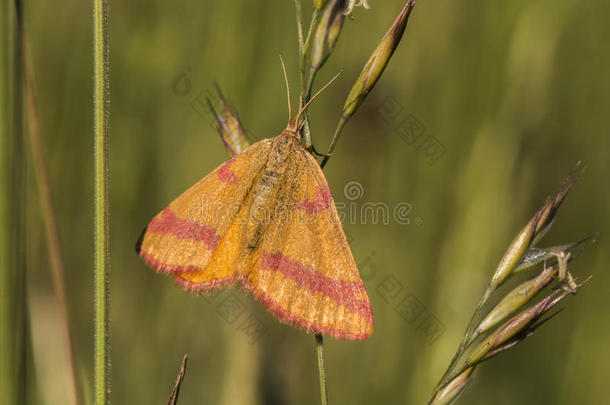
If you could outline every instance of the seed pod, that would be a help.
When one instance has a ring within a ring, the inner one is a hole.
[[[221,109],[220,113],[217,113],[212,104],[210,99],[207,100],[211,111],[215,118],[217,123],[217,129],[230,157],[240,153],[250,145],[246,133],[236,112],[233,112],[228,103],[225,99],[219,87],[217,86],[218,97],[221,105]]]
[[[491,289],[495,289],[505,281],[507,277],[514,272],[521,261],[528,248],[536,245],[552,225],[558,209],[567,194],[583,173],[583,169],[579,161],[576,167],[575,167],[553,196],[548,198],[532,219],[513,241],[498,266],[490,284]]]
[[[475,334],[479,335],[489,330],[504,320],[509,316],[524,306],[528,302],[541,290],[548,285],[558,272],[558,267],[554,266],[548,268],[543,271],[536,277],[522,283],[511,291],[495,306],[481,322],[477,328]]]
[[[406,4],[365,65],[350,92],[345,103],[343,110],[343,119],[346,120],[353,115],[374,86],[386,67],[401,40],[410,15],[415,5],[415,0],[409,0]]]
[[[488,354],[504,344],[522,332],[527,331],[527,328],[533,324],[546,312],[564,298],[567,293],[564,293],[559,297],[553,300],[558,291],[555,291],[540,302],[516,315],[484,339],[472,352],[468,358],[467,365],[474,365],[485,359]]]
[[[315,0],[313,1],[314,7],[314,9],[319,11],[323,9],[325,6],[328,0]]]
[[[557,191],[552,197],[548,198],[543,207],[539,222],[537,225],[535,232],[535,238],[531,245],[536,245],[550,228],[555,218],[557,211],[567,194],[579,179],[584,172],[584,168],[580,160],[568,176],[560,186]]]
[[[467,369],[447,384],[440,390],[438,392],[430,404],[433,405],[448,405],[452,403],[462,392],[464,390],[470,379],[470,377],[475,367],[474,366]]]
[[[540,217],[543,207],[534,216],[515,238],[505,253],[498,266],[494,274],[490,283],[490,287],[494,289],[501,285],[514,270],[524,254],[529,247],[534,237],[536,228]]]
[[[329,27],[328,34],[327,43],[328,47],[332,50],[335,46],[342,28],[345,17],[343,13],[335,16]],[[338,3],[344,4],[344,0],[343,0]]]
[[[315,32],[312,44],[311,71],[315,72],[325,63],[335,46],[342,28],[345,17],[343,10],[345,6],[345,0],[331,0],[325,9]]]

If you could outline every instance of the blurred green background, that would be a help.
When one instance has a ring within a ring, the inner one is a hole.
[[[487,281],[511,239],[580,159],[589,166],[561,209],[557,221],[542,245],[565,243],[599,232],[599,241],[571,265],[577,277],[595,276],[580,294],[567,300],[565,311],[518,348],[479,367],[460,404],[606,403],[610,330],[608,259],[610,144],[608,135],[610,103],[608,1],[547,0],[499,2],[419,1],[402,42],[383,77],[344,134],[325,171],[336,201],[361,206],[366,202],[410,205],[409,224],[346,220],[344,226],[371,298],[376,324],[372,337],[363,342],[325,340],[330,403],[423,404],[447,365]],[[134,253],[134,244],[143,226],[170,201],[228,157],[208,115],[191,106],[202,93],[213,93],[216,80],[236,107],[247,129],[256,140],[278,134],[288,121],[279,54],[285,57],[294,93],[298,87],[294,6],[292,1],[171,1],[110,2],[112,397],[113,404],[166,403],[183,354],[189,352],[190,360],[180,404],[310,404],[319,402],[314,336],[280,324],[240,289],[222,293],[212,301],[183,292],[166,277],[154,274]],[[91,400],[93,357],[93,254],[92,19],[89,1],[49,1],[26,1],[26,26],[37,84],[43,137],[66,270],[71,327],[84,397]],[[33,349],[29,383],[32,403],[51,404],[69,403],[65,360],[50,281],[48,259],[34,178],[30,171],[28,197],[28,287]],[[346,95],[366,59],[402,7],[402,2],[370,0],[371,10],[358,9],[345,26],[336,50],[318,78],[317,88],[342,68],[341,78],[311,108],[314,143],[323,151],[329,142]],[[226,297],[236,297],[267,329],[252,345],[237,321],[228,323],[216,309]],[[433,315],[445,330],[431,343],[417,321],[407,322],[395,309],[409,295],[417,298],[425,315]],[[397,131],[406,122],[414,123],[421,138],[437,140],[445,152],[431,164],[426,152],[404,141]],[[344,186],[357,181],[364,195],[352,201],[344,196]],[[383,295],[388,277],[402,285],[398,296]],[[176,88],[176,80],[186,73],[190,86]]]

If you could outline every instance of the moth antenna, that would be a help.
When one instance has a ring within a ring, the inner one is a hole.
[[[280,59],[285,80],[286,89],[287,93],[288,109],[289,117],[288,121],[290,124],[291,120],[291,100],[289,84],[285,64],[283,59],[281,55],[280,54]]]
[[[325,85],[319,90],[314,95],[303,107],[301,107],[295,121],[297,124],[302,114],[315,99],[325,90],[340,76],[342,72],[339,72]]]

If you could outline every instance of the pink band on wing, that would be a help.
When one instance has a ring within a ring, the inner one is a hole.
[[[171,234],[179,239],[190,239],[198,241],[203,241],[210,250],[215,250],[220,240],[220,236],[216,234],[215,229],[205,224],[201,224],[177,217],[167,206],[158,218],[153,219],[147,228],[147,232]]]
[[[330,190],[328,186],[316,190],[316,195],[314,200],[305,199],[302,201],[296,203],[296,208],[305,210],[308,214],[312,214],[328,210],[330,206],[332,200],[332,196]]]
[[[364,300],[355,298],[357,294],[365,293],[365,288],[362,282],[350,282],[329,277],[313,269],[313,267],[303,265],[279,253],[269,254],[267,253],[262,255],[261,264],[261,269],[277,270],[282,273],[284,277],[294,280],[300,287],[305,287],[314,292],[319,292],[329,297],[339,304],[344,306],[350,310],[358,313],[369,322],[373,321],[372,311],[368,302]]]
[[[336,329],[317,325],[298,316],[288,311],[279,304],[271,297],[262,291],[255,289],[253,285],[247,280],[243,280],[244,285],[251,290],[257,300],[261,302],[276,316],[281,320],[286,323],[306,329],[306,330],[314,333],[333,336],[340,339],[361,340],[368,338],[369,334],[367,333],[353,333],[340,329]],[[371,325],[373,322],[371,317],[371,319]]]
[[[202,270],[199,266],[187,265],[168,264],[160,262],[151,255],[142,250],[140,254],[145,263],[159,272],[169,274],[177,274],[185,272],[198,271]]]
[[[237,182],[238,178],[237,176],[230,168],[234,160],[234,158],[232,158],[226,162],[219,168],[218,173],[218,177],[222,182],[230,184]]]

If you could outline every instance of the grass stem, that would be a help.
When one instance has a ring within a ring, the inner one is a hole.
[[[299,70],[300,86],[301,94],[303,94],[304,82],[305,82],[304,71],[304,67],[302,66],[302,62],[304,59],[304,41],[303,32],[302,19],[301,0],[295,0],[295,5],[297,25],[298,48],[299,58]]]
[[[464,353],[472,344],[476,338],[473,334],[478,324],[481,312],[494,290],[490,287],[488,287],[478,304],[469,322],[462,340],[448,367],[436,386],[433,394],[435,394],[449,382],[453,378],[459,374],[453,373],[453,370]]]
[[[108,0],[94,0],[94,138],[95,182],[95,332],[94,372],[95,376],[95,404],[100,405],[109,403],[110,380],[109,382],[110,368],[109,277],[109,205],[108,184],[109,180],[108,157],[108,106],[109,102],[108,91]]]
[[[305,56],[307,53],[311,42],[311,38],[313,34],[314,28],[315,28],[318,21],[320,15],[320,11],[316,9],[313,13],[312,18],[310,22],[309,28],[303,44],[302,53],[301,57],[303,58],[303,62],[302,64],[304,70],[304,62]]]
[[[326,373],[325,369],[324,354],[323,337],[320,333],[315,335],[316,343],[317,355],[319,374],[320,389],[321,399],[321,405],[328,405],[327,393],[326,380]]]
[[[333,152],[339,139],[342,132],[349,118],[342,116],[339,122],[332,139],[331,143],[327,152],[327,156],[325,156],[320,165],[323,169],[324,168]]]

